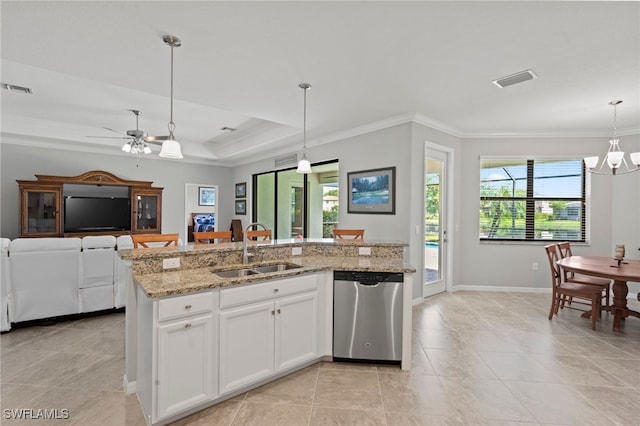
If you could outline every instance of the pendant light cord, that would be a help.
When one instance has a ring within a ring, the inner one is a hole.
[[[173,120],[173,101],[174,83],[173,79],[174,73],[174,46],[175,45],[171,44],[171,71],[170,94],[170,120],[168,128],[172,136],[175,129],[175,124]]]

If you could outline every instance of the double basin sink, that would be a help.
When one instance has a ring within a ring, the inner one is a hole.
[[[224,278],[235,278],[267,273],[283,271],[302,268],[301,265],[290,263],[277,263],[279,264],[261,265],[252,266],[244,268],[221,271],[212,271],[218,276]]]

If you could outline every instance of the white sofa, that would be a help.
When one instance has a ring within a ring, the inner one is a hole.
[[[124,307],[126,298],[126,266],[116,253],[117,249],[127,249],[133,246],[130,236],[88,236],[83,238],[19,238],[7,243],[8,239],[2,239],[2,307],[1,331],[9,330],[12,323]]]
[[[0,238],[0,250],[1,254],[0,263],[0,331],[6,331],[11,328],[9,307],[11,304],[9,300],[9,282],[10,278],[9,263],[9,256],[8,258],[10,240],[6,238]]]

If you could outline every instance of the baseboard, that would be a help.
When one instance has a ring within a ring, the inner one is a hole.
[[[136,383],[135,381],[131,382],[128,381],[126,374],[123,377],[123,387],[126,394],[131,394],[136,393]]]

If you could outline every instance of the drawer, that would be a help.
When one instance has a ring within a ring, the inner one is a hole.
[[[303,275],[284,279],[269,281],[232,288],[224,289],[220,290],[220,309],[271,299],[280,298],[292,294],[315,290],[317,289],[317,274]]]
[[[201,293],[178,296],[160,300],[158,307],[158,321],[164,321],[187,316],[213,311],[214,298],[211,292],[207,292],[205,293]]]

